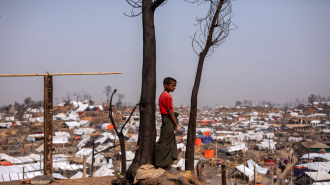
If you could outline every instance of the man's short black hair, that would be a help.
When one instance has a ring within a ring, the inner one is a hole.
[[[163,81],[163,85],[167,84],[167,85],[171,84],[172,80],[174,82],[178,82],[173,78],[169,77],[166,77]]]

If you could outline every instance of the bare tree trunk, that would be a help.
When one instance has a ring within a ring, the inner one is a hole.
[[[138,142],[138,149],[135,154],[135,157],[127,173],[128,178],[132,179],[132,175],[134,175],[136,171],[141,165],[148,164],[153,164],[153,152],[155,145],[156,136],[155,117],[155,107],[156,85],[156,42],[155,38],[154,17],[154,10],[152,7],[153,3],[152,0],[142,0],[142,10],[143,32],[143,59],[142,80],[142,84],[141,95],[139,104],[140,118],[140,122]]]
[[[125,139],[123,134],[121,133],[118,134],[118,135],[120,143],[122,159],[123,159],[121,163],[122,165],[121,174],[125,175],[126,173],[126,152]]]
[[[212,38],[215,26],[221,9],[224,2],[224,0],[220,0],[218,4],[215,12],[212,19],[212,22],[208,31],[207,42],[206,40],[205,46],[201,53],[199,55],[199,60],[193,88],[191,98],[191,108],[189,121],[188,126],[187,144],[186,148],[185,163],[185,170],[188,171],[194,171],[194,145],[196,132],[196,128],[197,106],[197,98],[200,84],[203,66],[205,58],[209,50],[213,43]]]
[[[188,171],[194,171],[194,152],[196,129],[197,108],[197,99],[200,83],[202,72],[204,62],[206,54],[205,52],[202,52],[199,57],[199,60],[194,84],[191,97],[191,108],[188,126],[187,144],[186,148],[185,159],[185,170]]]

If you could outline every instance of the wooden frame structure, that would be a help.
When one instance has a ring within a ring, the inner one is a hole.
[[[53,118],[53,76],[75,75],[102,75],[117,74],[121,74],[121,72],[106,72],[102,73],[58,73],[36,74],[0,74],[0,77],[18,77],[39,76],[44,76],[44,175],[52,175],[53,162],[52,157],[52,146]]]

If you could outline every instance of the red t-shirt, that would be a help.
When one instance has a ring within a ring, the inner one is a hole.
[[[160,113],[163,114],[168,114],[168,110],[172,109],[174,113],[174,110],[173,105],[172,94],[171,96],[168,92],[164,91],[163,92],[160,96],[159,99],[159,105]]]

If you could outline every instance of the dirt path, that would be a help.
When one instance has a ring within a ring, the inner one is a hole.
[[[296,155],[293,160],[293,163],[288,163],[286,168],[283,173],[278,173],[278,177],[282,180],[278,180],[276,183],[276,185],[281,185],[279,184],[284,183],[284,181],[287,175],[292,168],[292,173],[293,171],[294,166],[298,163],[298,159]]]

